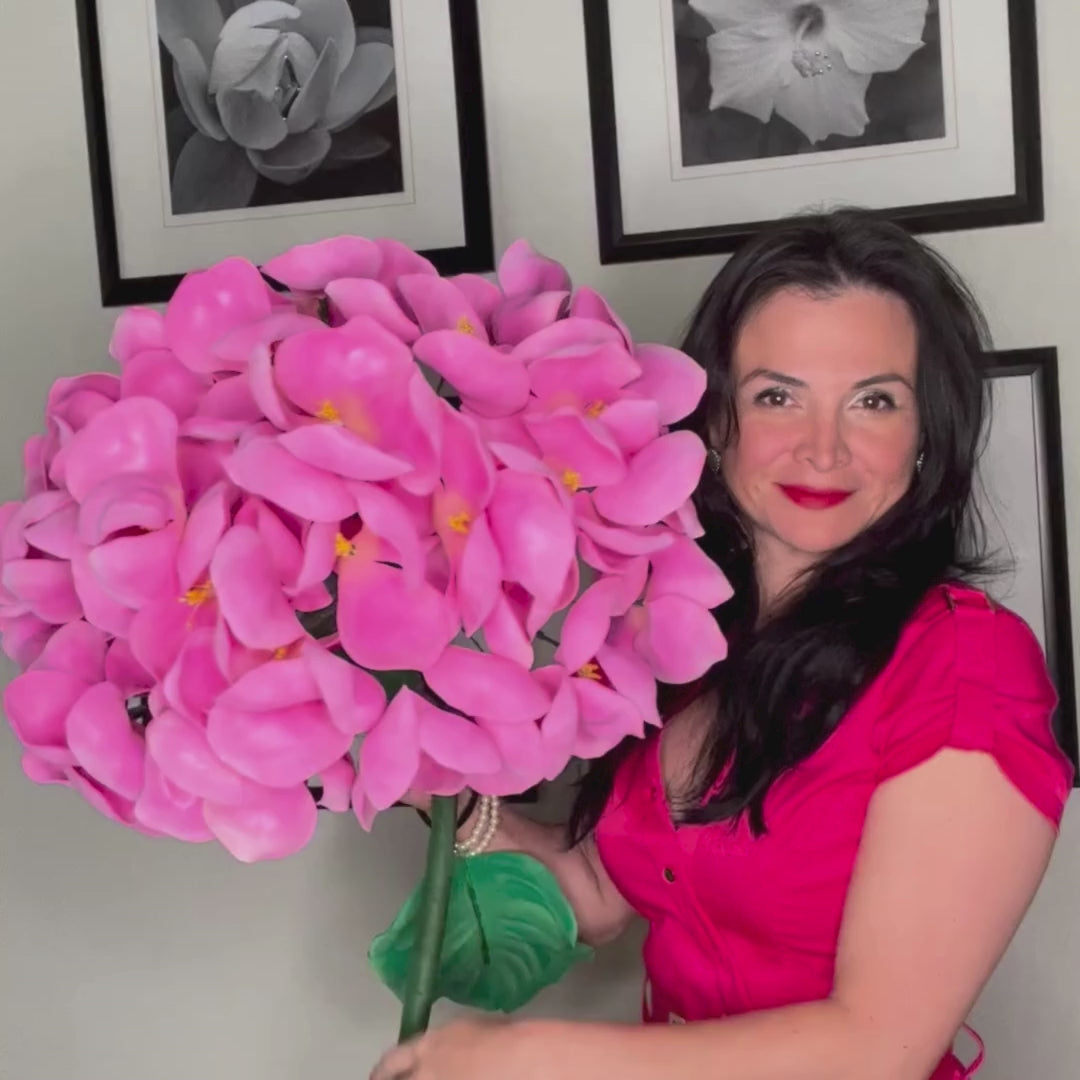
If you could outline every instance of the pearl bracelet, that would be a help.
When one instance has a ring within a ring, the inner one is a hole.
[[[479,799],[477,820],[469,836],[462,841],[456,842],[454,846],[454,854],[461,857],[472,857],[483,853],[490,844],[499,826],[500,814],[500,802],[497,796],[484,795]]]

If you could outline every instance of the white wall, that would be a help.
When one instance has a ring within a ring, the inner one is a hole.
[[[346,819],[327,824],[304,855],[281,864],[241,867],[219,851],[146,840],[101,820],[67,793],[34,787],[21,776],[12,738],[0,733],[0,1079],[5,1080],[188,1080],[192,1077],[285,1080],[308,1074],[362,1077],[396,1029],[396,1004],[366,970],[366,943],[390,918],[418,873],[424,832],[406,813],[390,817],[367,839]],[[56,376],[101,366],[112,314],[99,308],[72,0],[6,4],[0,46],[5,112],[0,134],[0,494],[18,494],[20,443],[37,428],[46,388]],[[498,244],[523,235],[568,265],[576,279],[604,289],[641,339],[671,340],[718,260],[600,268],[597,260],[580,0],[480,0]],[[988,308],[1000,346],[1056,344],[1060,351],[1075,609],[1080,612],[1080,442],[1069,417],[1080,404],[1080,336],[1075,288],[1080,250],[1080,129],[1070,114],[1076,98],[1075,42],[1080,41],[1080,6],[1073,0],[1039,0],[1048,222],[1041,225],[940,237],[940,246],[968,275]],[[977,1008],[975,1020],[991,1044],[986,1079],[1073,1080],[1080,1069],[1080,803],[1073,803],[1049,877],[1013,948]],[[630,1018],[636,1009],[637,979],[632,943],[548,992],[535,1008],[548,1014]]]

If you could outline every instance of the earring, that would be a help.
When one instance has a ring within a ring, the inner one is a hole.
[[[915,463],[915,472],[917,475],[921,473],[925,459],[925,451],[920,451],[917,456]]]
[[[710,447],[707,453],[707,466],[714,475],[719,475],[722,463],[721,454],[717,449]]]

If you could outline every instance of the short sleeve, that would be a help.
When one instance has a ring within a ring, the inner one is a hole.
[[[1056,826],[1060,822],[1073,780],[1073,766],[1058,745],[1050,723],[1058,700],[1039,643],[1024,620],[974,590],[944,588],[936,602],[925,606],[904,634],[893,661],[886,670],[873,739],[880,781],[910,769],[946,747],[989,753],[1013,785]]]

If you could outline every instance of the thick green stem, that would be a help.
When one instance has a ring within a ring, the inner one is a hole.
[[[427,1029],[434,998],[434,992],[441,956],[454,859],[454,844],[456,829],[457,801],[454,796],[432,798],[431,825],[424,876],[421,885],[421,900],[416,942],[410,958],[398,1042],[403,1042]]]

